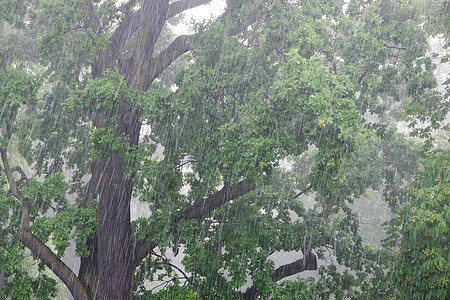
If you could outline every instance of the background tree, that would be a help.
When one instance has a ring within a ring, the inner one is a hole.
[[[391,266],[393,275],[392,283],[394,294],[400,297],[430,297],[445,298],[448,294],[449,281],[445,271],[449,269],[449,255],[448,244],[449,234],[448,226],[450,222],[448,216],[449,182],[448,173],[449,163],[448,150],[435,153],[428,153],[428,157],[421,168],[422,172],[418,174],[417,179],[409,187],[406,203],[397,209],[398,215],[391,223],[393,233],[399,233],[398,237],[394,235],[390,241],[392,245],[396,240],[399,244],[399,253],[396,253],[396,263]]]

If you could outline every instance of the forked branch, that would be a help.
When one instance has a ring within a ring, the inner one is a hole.
[[[20,203],[22,208],[22,218],[21,227],[18,233],[20,241],[35,254],[37,258],[43,262],[54,274],[60,278],[63,283],[67,286],[76,300],[87,300],[88,298],[85,290],[82,284],[72,270],[53,253],[49,247],[48,247],[32,233],[30,228],[29,203],[23,196],[18,188],[18,184],[14,181],[13,174],[14,171],[21,173],[22,178],[26,178],[25,173],[19,167],[11,168],[10,167],[6,149],[0,147],[0,152],[3,166],[11,192]]]
[[[157,77],[171,64],[179,57],[185,53],[191,50],[191,48],[188,42],[195,35],[181,35],[176,38],[170,45],[157,56],[151,59],[149,64],[147,68],[143,72],[143,83],[144,89],[148,88],[153,80]]]
[[[211,0],[181,0],[170,4],[167,9],[164,9],[166,0],[147,0],[141,5],[140,9],[133,13],[129,12],[131,6],[136,1],[131,1],[123,7],[126,11],[125,18],[116,29],[109,40],[111,40],[107,48],[99,57],[93,67],[93,77],[98,77],[108,68],[112,69],[130,39],[145,23],[152,24],[153,28],[158,22],[158,27],[172,17],[188,9],[196,7],[211,2]],[[144,50],[150,57],[154,49],[153,48]],[[157,36],[152,37],[151,47],[154,47],[154,43],[157,39]],[[155,31],[159,35],[159,29]]]

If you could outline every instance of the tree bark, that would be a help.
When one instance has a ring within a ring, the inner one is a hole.
[[[97,268],[98,286],[96,293],[98,299],[130,299],[132,295],[132,281],[135,268],[133,256],[134,251],[131,235],[130,210],[131,197],[133,188],[133,176],[127,178],[125,171],[127,167],[122,157],[110,156],[100,160],[94,165],[102,172],[97,172],[95,180],[98,186],[97,227],[97,231],[95,255]],[[138,112],[123,102],[121,111],[118,113],[117,126],[115,137],[127,136],[129,147],[135,147],[138,143],[141,124],[140,124]]]
[[[97,246],[98,252],[97,256],[98,274],[98,299],[130,299],[132,291],[132,279],[134,271],[134,267],[132,264],[132,247],[130,217],[130,205],[132,186],[132,180],[124,178],[122,167],[119,157],[111,157],[102,162],[107,166],[105,175],[107,180],[99,197],[97,212],[97,220],[98,224],[97,235]]]
[[[0,271],[0,295],[3,294],[4,285],[5,277],[3,271]]]

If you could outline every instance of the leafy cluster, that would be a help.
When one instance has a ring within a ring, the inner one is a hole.
[[[398,237],[391,239],[391,245],[397,242],[399,246],[399,251],[396,255],[396,262],[391,266],[393,279],[393,296],[404,298],[418,297],[423,298],[447,298],[449,289],[449,280],[448,275],[450,254],[448,246],[450,236],[449,232],[450,216],[449,204],[450,186],[449,169],[450,165],[448,149],[443,152],[429,153],[424,161],[420,171],[413,183],[409,185],[407,195],[410,200],[405,204],[397,208],[398,216],[391,222],[391,226],[396,227],[399,233]]]

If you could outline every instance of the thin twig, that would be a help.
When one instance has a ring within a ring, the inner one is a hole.
[[[180,168],[187,164],[196,162],[196,160],[188,160],[179,165],[174,168],[176,169]]]
[[[191,279],[189,278],[185,272],[175,265],[169,262],[169,260],[161,255],[159,255],[153,251],[152,250],[152,254],[161,259],[162,259],[163,263],[173,268],[174,268],[180,272],[189,283],[191,283]]]

